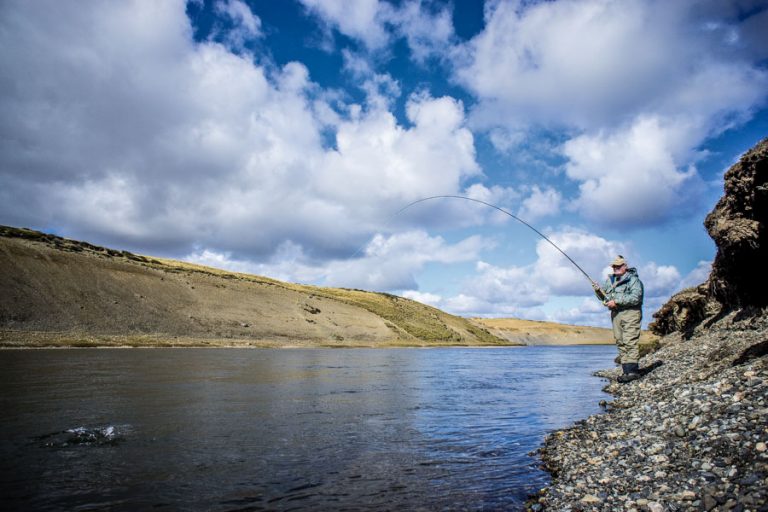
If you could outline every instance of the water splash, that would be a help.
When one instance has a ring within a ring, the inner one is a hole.
[[[44,446],[55,448],[61,448],[76,445],[94,446],[115,445],[124,439],[124,434],[127,429],[124,427],[119,428],[113,425],[109,425],[101,427],[89,427],[81,426],[36,437],[36,439],[42,442]]]

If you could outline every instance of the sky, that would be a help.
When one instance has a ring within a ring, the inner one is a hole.
[[[451,0],[143,0],[111,1],[5,0],[0,3],[0,224],[36,229],[115,248],[303,283],[389,292],[421,301],[462,316],[513,317],[600,326],[609,324],[608,312],[593,295],[589,281],[557,250],[524,225],[483,204],[456,199],[434,199],[404,207],[425,197],[457,194],[493,204],[534,225],[596,280],[603,281],[616,254],[624,255],[645,284],[644,325],[673,293],[706,280],[716,249],[701,223],[723,193],[723,172],[768,133],[768,0]]]

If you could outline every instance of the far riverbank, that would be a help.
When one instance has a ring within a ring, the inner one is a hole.
[[[527,320],[512,318],[470,318],[470,321],[487,330],[494,335],[510,342],[528,345],[611,345],[615,344],[611,329],[597,327],[573,325],[542,321]],[[659,338],[648,331],[642,331],[640,345],[653,346]]]

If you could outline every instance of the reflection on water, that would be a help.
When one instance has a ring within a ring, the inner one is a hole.
[[[546,485],[547,477],[528,453],[539,446],[545,433],[597,412],[603,383],[590,372],[611,365],[615,347],[535,347],[515,349],[277,350],[200,349],[0,351],[0,405],[4,417],[0,427],[0,506],[6,510],[146,509],[193,510],[513,510],[519,508],[527,495]]]

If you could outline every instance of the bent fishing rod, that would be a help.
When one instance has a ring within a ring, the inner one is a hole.
[[[598,283],[592,279],[586,271],[580,266],[567,254],[549,238],[529,223],[519,217],[500,207],[490,203],[477,199],[469,197],[457,195],[437,195],[416,200],[408,204],[396,212],[393,217],[397,216],[406,210],[417,204],[435,199],[441,199],[445,198],[460,199],[479,203],[499,211],[516,220],[524,225],[533,231],[550,244],[566,258],[589,280],[598,296],[601,300],[605,300],[605,295],[600,288]]]

